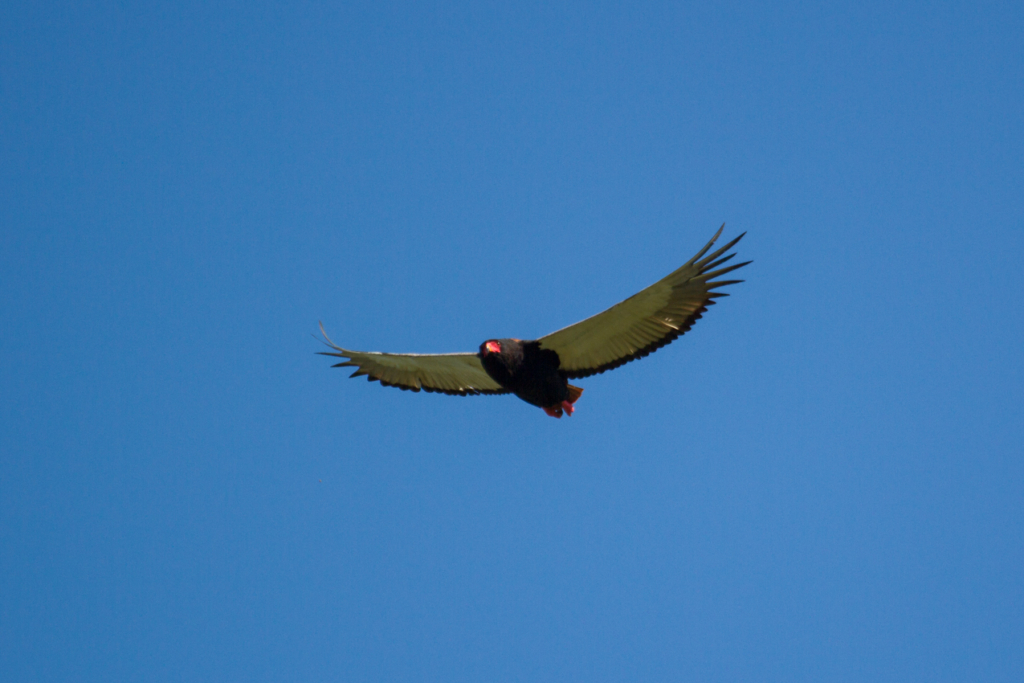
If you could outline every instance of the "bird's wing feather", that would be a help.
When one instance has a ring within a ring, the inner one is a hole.
[[[336,345],[324,334],[327,344],[334,350],[319,353],[345,359],[332,367],[356,367],[351,377],[366,375],[369,381],[380,381],[383,386],[393,386],[405,390],[435,392],[453,395],[498,394],[509,393],[486,373],[477,355],[472,353],[440,354],[396,354],[347,350]]]
[[[556,351],[560,359],[560,370],[567,378],[580,378],[606,371],[647,355],[672,341],[687,331],[714,302],[714,298],[728,295],[713,290],[742,280],[713,280],[718,277],[745,265],[749,262],[722,267],[734,254],[722,256],[742,238],[742,234],[721,248],[705,256],[722,232],[724,224],[707,245],[684,265],[664,278],[629,298],[596,315],[540,338],[540,347]]]

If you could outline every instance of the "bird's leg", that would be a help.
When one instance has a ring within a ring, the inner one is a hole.
[[[563,412],[561,406],[553,406],[549,407],[543,407],[544,412],[548,415],[557,418],[561,419]]]
[[[566,400],[561,403],[561,406],[568,415],[571,417],[574,411],[574,406],[570,401]]]

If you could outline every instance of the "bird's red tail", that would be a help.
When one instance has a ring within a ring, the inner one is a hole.
[[[568,399],[564,401],[559,405],[544,407],[543,410],[550,416],[557,418],[561,418],[563,414],[573,415],[574,409],[573,405],[579,398],[583,392],[583,388],[568,385]]]

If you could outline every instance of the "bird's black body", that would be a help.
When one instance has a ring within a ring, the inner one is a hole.
[[[486,373],[502,386],[526,402],[542,408],[559,405],[569,399],[570,393],[566,377],[559,371],[560,359],[555,351],[541,348],[539,342],[513,339],[498,339],[482,343],[478,354]],[[496,343],[501,350],[496,352],[487,347]]]

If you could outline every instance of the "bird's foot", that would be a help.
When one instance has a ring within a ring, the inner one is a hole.
[[[561,406],[564,410],[567,415],[572,416],[574,411],[574,406],[570,401],[566,400],[561,403]]]
[[[561,419],[563,413],[562,406],[552,406],[550,407],[543,407],[544,412],[549,416]]]

